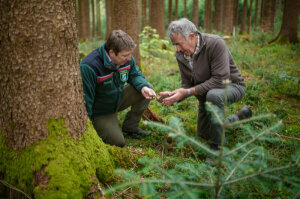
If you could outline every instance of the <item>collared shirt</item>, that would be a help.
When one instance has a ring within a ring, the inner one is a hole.
[[[193,54],[193,55],[189,56],[188,56],[184,54],[184,57],[188,62],[192,70],[193,68],[193,62],[194,56],[195,55],[199,53],[200,49],[200,37],[201,36],[197,35],[197,45],[194,53]]]

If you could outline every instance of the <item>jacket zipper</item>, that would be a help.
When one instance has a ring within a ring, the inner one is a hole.
[[[114,73],[113,78],[114,84],[117,90],[117,96],[115,108],[114,112],[116,112],[118,107],[119,92],[117,81],[115,77],[115,74],[118,74],[116,73]]]

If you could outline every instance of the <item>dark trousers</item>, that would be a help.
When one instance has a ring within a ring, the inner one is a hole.
[[[150,101],[144,98],[144,96],[133,87],[129,84],[124,86],[124,87],[120,104],[117,110],[117,112],[109,114],[98,116],[93,119],[93,125],[98,134],[102,139],[105,143],[122,147],[125,145],[125,140],[122,132],[118,123],[117,113],[124,110],[129,107],[131,107],[131,109],[126,115],[125,119],[123,123],[123,128],[125,128],[134,131],[137,129],[142,116]]]
[[[208,91],[206,95],[205,101],[199,101],[199,106],[197,122],[197,135],[205,139],[211,140],[213,144],[220,145],[221,143],[222,129],[222,125],[216,122],[212,119],[212,115],[205,109],[205,102],[211,102],[214,106],[221,117],[223,117],[224,111],[224,103],[225,89],[213,89]],[[244,96],[245,92],[245,86],[236,84],[230,84],[227,89],[227,105],[229,105],[240,100]],[[227,118],[225,122],[227,123],[231,123],[238,120],[236,113]]]

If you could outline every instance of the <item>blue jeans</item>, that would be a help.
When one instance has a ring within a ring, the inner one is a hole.
[[[217,110],[219,114],[223,117],[224,111],[224,103],[225,89],[213,89],[208,91],[206,95],[205,101],[199,101],[199,106],[197,122],[197,135],[207,140],[211,140],[213,144],[220,145],[221,143],[222,129],[222,125],[212,120],[212,116],[205,108],[205,102],[211,102]],[[228,86],[227,91],[227,105],[229,105],[240,100],[244,96],[246,88],[244,85],[240,85],[232,83],[232,84]],[[231,123],[238,120],[236,113],[227,118],[226,119],[226,123]]]

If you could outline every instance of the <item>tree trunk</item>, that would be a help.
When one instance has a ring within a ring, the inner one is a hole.
[[[199,26],[199,1],[197,0],[193,0],[193,4],[192,15],[192,21],[195,25],[197,29]]]
[[[222,21],[223,17],[222,19],[223,13],[222,15],[223,11],[223,0],[215,0],[215,7],[214,22],[214,28],[217,32],[221,32],[222,30]]]
[[[262,0],[262,6],[261,13],[262,17],[261,18],[260,27],[263,31],[267,32],[271,32],[272,31],[274,26],[275,8],[275,1],[277,0]]]
[[[248,14],[248,26],[247,33],[250,34],[251,28],[251,20],[252,10],[252,6],[253,0],[250,0],[250,6]]]
[[[164,5],[164,1],[152,0],[150,0],[149,3],[149,24],[152,28],[156,29],[160,39],[164,39],[165,37],[165,25]]]
[[[46,1],[45,5],[52,6],[48,9],[40,6],[35,7],[35,3],[30,2],[19,4],[15,4],[11,1],[1,4],[9,4],[12,8],[3,15],[7,18],[1,19],[2,24],[1,31],[1,83],[0,87],[1,93],[0,106],[2,110],[0,113],[0,126],[10,146],[14,148],[24,148],[38,141],[47,137],[48,131],[45,125],[50,118],[66,118],[70,131],[70,135],[79,137],[85,129],[86,123],[86,113],[82,93],[82,87],[79,69],[79,59],[75,17],[75,4],[64,2],[71,7],[64,6],[61,1],[54,3],[51,1]]]
[[[282,9],[282,0],[276,0],[275,11],[275,20],[279,19],[277,20],[279,20],[281,11]]]
[[[298,1],[289,0],[285,0],[283,18],[283,20],[280,32],[277,37],[276,40],[282,42],[297,43],[299,42],[298,37],[298,32],[297,34],[299,17],[300,6],[300,2]]]
[[[259,4],[258,0],[256,0],[255,3],[255,9],[254,20],[253,18],[254,22],[254,30],[256,30],[257,26],[257,18],[258,14],[257,16],[258,10],[258,4],[259,6],[258,2]]]
[[[96,36],[96,26],[95,11],[95,0],[91,0],[92,6],[92,10],[91,8],[92,12],[92,38],[95,38]]]
[[[247,14],[247,9],[248,1],[246,0],[244,0],[243,6],[242,19],[241,23],[240,34],[244,34],[246,30],[246,26]]]
[[[81,38],[89,40],[91,39],[90,23],[89,14],[89,0],[79,0],[79,34],[79,38]]]
[[[187,0],[184,0],[184,18],[187,18]]]
[[[111,0],[105,0],[106,10],[106,38],[107,40],[108,36],[112,30],[111,23],[112,25],[111,21],[112,15],[111,16],[112,11]]]
[[[97,0],[96,9],[97,7],[96,11],[97,15],[96,20],[97,18],[96,22],[97,20],[97,31],[98,39],[100,40],[102,39],[102,35],[101,20],[101,0]]]
[[[233,25],[236,31],[237,31],[238,27],[239,13],[239,0],[235,0],[234,10]]]
[[[206,32],[211,32],[211,25],[212,17],[211,17],[212,15],[211,0],[205,0],[205,4],[204,17],[204,28]]]
[[[234,0],[225,0],[224,3],[223,22],[223,32],[227,34],[232,34],[233,28],[233,21],[234,5]]]
[[[169,25],[172,20],[172,0],[169,0],[168,7],[168,24],[169,22]]]
[[[178,18],[178,0],[175,0],[175,20],[179,19]]]
[[[112,30],[120,29],[124,31],[131,36],[131,37],[137,45],[137,46],[134,51],[133,56],[137,65],[140,65],[139,41],[140,25],[139,20],[140,22],[139,9],[139,0],[111,0],[111,4],[112,8],[111,13],[111,24]]]
[[[147,10],[146,12],[147,6],[147,0],[142,0],[142,30],[146,25],[147,27],[147,16],[146,14]]]

